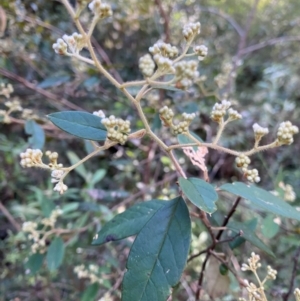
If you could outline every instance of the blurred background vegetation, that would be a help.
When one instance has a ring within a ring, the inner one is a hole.
[[[66,179],[69,190],[62,196],[54,192],[48,173],[42,170],[22,169],[19,164],[19,154],[34,143],[19,113],[15,113],[10,123],[0,123],[0,300],[120,300],[121,281],[132,239],[97,247],[89,246],[95,231],[116,214],[134,203],[156,198],[170,198],[177,194],[176,175],[169,159],[161,153],[156,143],[147,138],[108,150],[84,164]],[[216,126],[209,117],[212,106],[217,102],[216,92],[224,97],[228,96],[243,116],[243,120],[230,124],[221,140],[223,145],[239,150],[251,149],[254,140],[252,126],[256,122],[269,128],[270,133],[264,140],[265,144],[273,140],[280,122],[288,120],[299,126],[300,103],[300,0],[204,0],[198,1],[162,0],[110,0],[115,15],[97,25],[92,41],[99,58],[117,80],[125,81],[143,78],[138,69],[138,61],[158,39],[162,39],[179,47],[183,45],[182,28],[188,21],[201,22],[201,33],[195,42],[208,46],[209,55],[200,65],[199,73],[207,78],[185,92],[154,91],[145,98],[145,111],[154,129],[169,143],[173,139],[161,125],[156,111],[165,104],[172,106],[177,113],[199,111],[199,116],[192,124],[193,131],[206,141],[216,133]],[[44,130],[46,140],[42,150],[58,151],[62,163],[68,166],[91,151],[90,143],[65,134],[47,122],[46,115],[60,110],[104,110],[107,114],[130,119],[134,128],[143,127],[129,101],[92,67],[80,62],[55,54],[51,45],[64,34],[71,34],[77,30],[59,1],[1,0],[0,12],[0,83],[12,84],[14,89],[11,98],[19,100],[23,108],[33,109],[35,122]],[[263,260],[279,271],[278,278],[269,289],[273,300],[293,300],[292,295],[285,297],[290,287],[300,283],[300,270],[296,271],[291,282],[291,274],[298,259],[294,255],[300,247],[299,224],[288,220],[278,220],[276,225],[273,217],[253,210],[244,210],[246,203],[237,209],[236,220],[243,221],[256,218],[256,233],[278,257],[273,259],[262,254]],[[57,205],[65,211],[58,221],[59,228],[84,230],[62,236],[66,246],[64,261],[58,270],[50,272],[43,263],[34,267],[30,261],[30,242],[20,230],[23,222],[39,220],[50,213]],[[258,169],[262,180],[260,185],[268,190],[276,190],[281,194],[280,181],[291,185],[298,196],[300,192],[300,141],[296,135],[295,144],[256,155],[252,160],[252,166]],[[212,150],[207,158],[211,183],[217,184],[243,179],[234,162],[234,158]],[[180,284],[174,290],[173,301],[192,300],[201,264],[201,256],[188,265]],[[94,264],[99,268],[97,272],[102,280],[98,289],[86,278],[78,278],[72,269],[79,264]],[[208,243],[208,238],[200,221],[194,220],[193,225],[192,253],[205,249]],[[255,248],[247,243],[232,251],[241,264]],[[201,176],[201,172],[189,163],[181,151],[176,154],[190,176]],[[237,284],[232,278],[230,288],[220,300],[236,300],[241,293]],[[217,203],[221,213],[226,213],[232,200],[225,197]],[[90,14],[86,9],[82,15],[82,22],[87,28]],[[0,106],[4,109],[5,96],[0,96]],[[292,205],[299,206],[299,197]]]

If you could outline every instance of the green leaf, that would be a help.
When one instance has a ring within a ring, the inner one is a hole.
[[[179,144],[187,144],[194,143],[196,142],[191,139],[185,134],[178,134],[177,137]],[[192,136],[193,136],[198,140],[201,142],[203,142],[203,140],[198,136],[194,133],[192,132],[190,132]],[[193,148],[196,152],[198,148],[198,146],[193,146]]]
[[[33,149],[42,149],[44,145],[45,141],[45,134],[43,128],[39,125],[33,120],[27,120],[25,124],[25,133],[32,136],[28,139],[28,141],[30,145]]]
[[[245,238],[241,237],[237,237],[232,241],[229,242],[229,245],[231,249],[234,249],[238,247],[244,243],[246,241]],[[257,220],[255,217],[254,219],[247,221],[244,223],[248,230],[254,232],[257,226]]]
[[[127,237],[132,236],[137,234],[153,216],[159,209],[166,205],[166,201],[156,200],[152,200],[150,201],[144,202],[131,207],[124,212],[115,216],[112,220],[105,224],[102,229],[98,233],[97,238],[93,240],[92,245],[99,245],[107,242],[112,241],[120,240]]]
[[[72,165],[73,165],[79,162],[80,160],[80,158],[72,151],[67,151],[66,153],[69,160]],[[83,164],[80,164],[79,166],[75,168],[75,170],[82,178],[86,180],[88,172],[86,170]]]
[[[66,214],[73,211],[77,210],[81,203],[75,202],[74,202],[67,204],[63,205],[61,209],[62,209],[64,215],[65,214]]]
[[[271,193],[267,191],[257,187],[254,185],[247,185],[240,182],[236,182],[232,184],[226,184],[221,186],[219,190],[224,190],[226,191],[242,197],[250,201],[261,210],[265,210],[271,213],[300,221],[300,213],[294,208],[286,202],[277,197]]]
[[[44,88],[42,89],[58,86],[69,81],[70,80],[70,76],[52,76],[54,77],[49,77],[47,78],[36,86],[39,88]]]
[[[258,248],[270,255],[274,257],[275,257],[274,253],[270,250],[270,248],[263,243],[256,235],[252,230],[250,230],[248,226],[243,223],[242,223],[231,221],[226,227],[236,233],[240,233],[238,232],[241,231],[243,232],[242,237],[251,243]]]
[[[96,300],[97,295],[99,290],[99,285],[98,283],[94,283],[90,285],[89,285],[85,291],[84,292],[80,300],[83,301],[92,301]]]
[[[89,183],[89,186],[92,187],[99,182],[104,178],[106,174],[106,170],[104,169],[100,169],[98,170],[93,174],[92,178]]]
[[[152,85],[151,87],[154,89],[160,89],[172,91],[179,92],[186,92],[185,90],[179,89],[173,86],[165,85],[160,85],[156,84],[158,85]]]
[[[104,141],[106,138],[106,133],[107,133],[106,129],[101,122],[101,118],[95,115],[86,112],[68,111],[62,111],[64,112],[59,112],[48,115],[48,117],[52,123],[62,130],[77,137],[89,140],[98,141]]]
[[[127,263],[127,271],[124,276],[122,287],[122,301],[166,301],[172,287],[175,286],[180,279],[182,272],[185,266],[189,249],[191,236],[191,224],[188,209],[182,197],[178,197],[168,202],[158,210],[138,234],[132,246]]]
[[[38,272],[42,266],[44,258],[45,258],[45,254],[36,253],[32,255],[31,255],[28,260],[25,264],[25,268],[30,270],[30,274],[34,274]]]
[[[62,241],[61,237],[56,237],[51,243],[49,247],[47,252],[46,259],[47,265],[50,271],[53,271],[57,269],[61,264],[63,260],[64,254],[65,249],[63,239]]]
[[[274,237],[278,233],[279,229],[279,225],[278,224],[274,222],[274,216],[270,214],[269,213],[263,221],[262,226],[262,234],[266,237],[270,239]]]
[[[218,199],[218,195],[212,185],[200,179],[196,178],[190,178],[186,179],[181,177],[179,180],[179,185],[184,193],[192,203],[202,210],[208,213],[212,213],[217,210],[215,203]]]

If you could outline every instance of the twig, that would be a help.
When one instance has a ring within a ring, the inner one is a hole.
[[[17,232],[21,231],[21,227],[10,213],[6,208],[2,202],[0,200],[0,209],[2,212],[6,217],[12,225],[13,225]]]
[[[293,264],[293,269],[290,282],[289,289],[287,293],[283,295],[283,301],[287,301],[289,300],[289,296],[291,295],[295,280],[295,279],[297,275],[298,265],[300,254],[300,247],[298,247],[293,258],[294,266]]]
[[[300,41],[300,36],[292,36],[288,37],[282,37],[270,39],[259,43],[254,45],[249,46],[241,50],[241,52],[243,55],[256,51],[265,47],[268,46],[274,45],[280,43],[292,42],[296,41]]]
[[[64,98],[60,98],[60,97],[50,92],[38,87],[34,84],[28,81],[24,78],[13,73],[3,68],[0,68],[0,74],[11,79],[19,82],[29,89],[33,90],[49,99],[53,101],[52,105],[60,109],[62,109],[61,103],[62,104],[67,107],[76,110],[83,111],[83,109]]]
[[[169,27],[170,20],[169,16],[171,12],[169,10],[168,14],[163,7],[162,2],[161,0],[155,0],[155,4],[156,4],[159,10],[160,14],[164,21],[164,26],[165,42],[168,43],[170,42],[170,25]]]
[[[211,13],[211,14],[215,14],[223,18],[231,24],[231,25],[236,31],[241,38],[244,34],[244,31],[240,25],[229,15],[217,9],[210,7],[202,7],[200,6],[201,11]]]
[[[212,250],[209,251],[212,256],[213,256],[227,267],[235,277],[237,279],[241,286],[246,287],[247,287],[247,286],[243,279],[239,277],[239,276],[234,269],[231,268],[228,264],[228,262],[221,257],[215,252]]]
[[[241,200],[241,197],[238,197],[230,210],[228,214],[225,218],[223,222],[221,227],[226,227],[230,219],[233,215],[235,213],[236,209],[239,204]],[[216,238],[218,240],[220,239],[224,231],[222,228],[217,235]]]

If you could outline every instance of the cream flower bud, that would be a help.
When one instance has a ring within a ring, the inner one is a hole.
[[[261,136],[261,137],[269,133],[269,132],[268,128],[264,128],[259,125],[256,123],[254,124],[253,125],[253,130],[256,136]]]
[[[194,52],[198,55],[198,59],[201,61],[207,56],[208,52],[208,48],[204,45],[198,45],[200,46],[195,46],[193,50],[194,50]]]

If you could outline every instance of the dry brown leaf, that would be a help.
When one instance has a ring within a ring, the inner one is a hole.
[[[208,171],[205,163],[205,156],[208,152],[208,151],[207,147],[198,147],[197,151],[195,151],[193,147],[184,147],[183,150],[186,155],[187,156],[189,157],[193,165],[197,166],[204,172]]]

